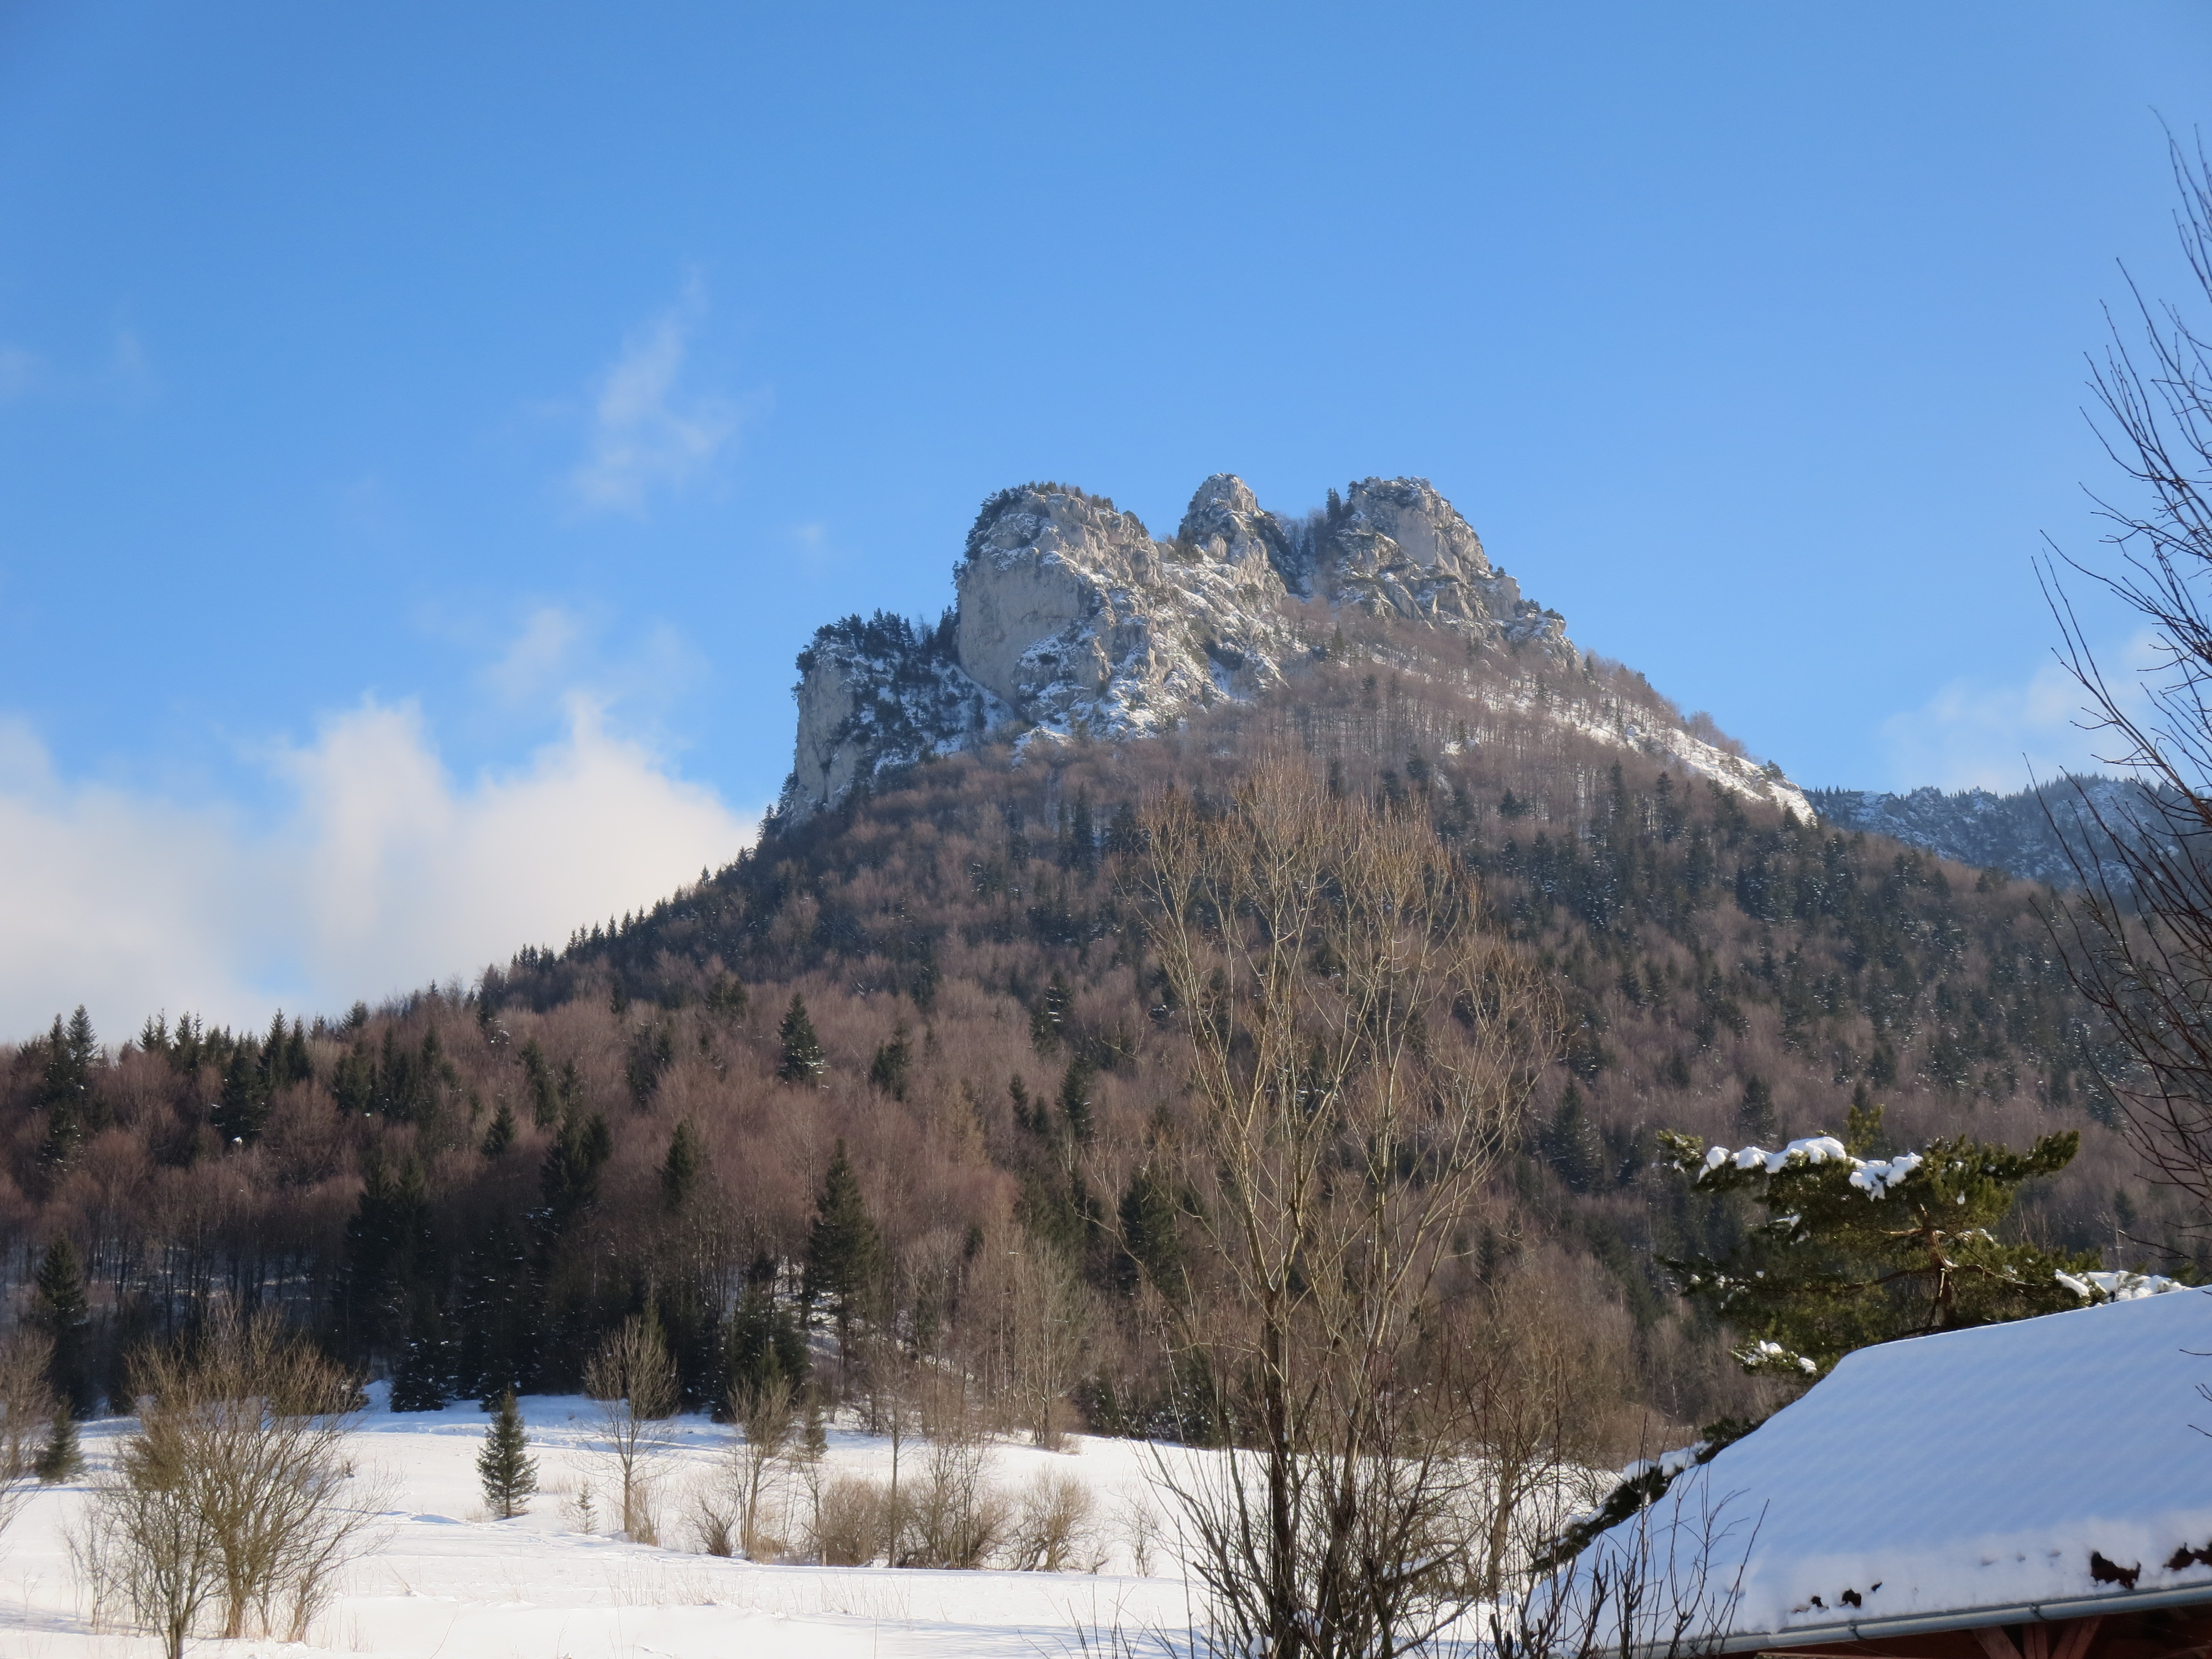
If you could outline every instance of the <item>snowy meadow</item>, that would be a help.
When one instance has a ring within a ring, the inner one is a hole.
[[[775,1565],[704,1553],[700,1501],[726,1486],[735,1431],[698,1416],[675,1417],[658,1427],[650,1498],[662,1547],[631,1542],[612,1529],[620,1517],[593,1400],[532,1396],[521,1402],[541,1486],[524,1516],[491,1519],[475,1467],[490,1419],[471,1401],[428,1413],[393,1413],[379,1383],[350,1442],[358,1490],[374,1495],[379,1513],[368,1545],[302,1642],[195,1639],[187,1651],[226,1656],[332,1651],[404,1659],[629,1659],[629,1656],[825,1659],[908,1654],[1032,1656],[1082,1652],[1116,1629],[1133,1638],[1187,1629],[1194,1612],[1141,1443],[1073,1436],[1059,1453],[1007,1442],[983,1447],[981,1476],[1001,1498],[1009,1528],[1046,1492],[1077,1487],[1089,1504],[1065,1530],[1066,1571],[943,1571]],[[130,1659],[160,1652],[156,1639],[89,1607],[70,1550],[88,1501],[88,1480],[108,1462],[128,1419],[85,1425],[86,1476],[37,1491],[0,1540],[0,1649],[15,1659]],[[778,1513],[796,1537],[818,1492],[866,1489],[890,1478],[893,1443],[838,1424],[813,1468],[779,1471]],[[902,1485],[925,1481],[929,1447],[912,1438],[896,1449]]]

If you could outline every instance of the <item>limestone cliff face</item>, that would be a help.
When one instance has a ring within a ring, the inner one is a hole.
[[[1517,582],[1493,568],[1472,527],[1425,479],[1367,479],[1354,485],[1345,502],[1344,522],[1330,538],[1328,580],[1337,602],[1480,632],[1494,631],[1510,641],[1565,645],[1565,620],[1522,599]]]
[[[951,616],[933,629],[917,629],[904,618],[878,611],[872,619],[855,616],[821,629],[797,663],[802,677],[795,692],[799,708],[793,771],[785,787],[783,806],[800,815],[835,801],[884,767],[910,763],[929,756],[955,752],[1013,718],[1006,705],[961,671],[954,656]]]
[[[958,605],[933,629],[881,613],[826,626],[800,658],[799,739],[781,810],[804,817],[883,771],[1010,734],[1020,740],[1129,737],[1159,729],[1220,698],[1247,699],[1282,678],[1285,666],[1313,651],[1292,627],[1292,599],[1403,617],[1458,633],[1480,644],[1535,650],[1574,663],[1562,617],[1523,599],[1515,580],[1492,567],[1472,527],[1425,480],[1365,478],[1324,513],[1288,522],[1263,509],[1241,478],[1219,473],[1201,483],[1172,539],[1156,540],[1135,516],[1071,486],[1030,484],[1001,491],[983,504],[955,571]],[[1592,727],[1593,734],[1674,755],[1692,768],[1809,813],[1794,788],[1676,730],[1644,733]]]
[[[1033,725],[1062,735],[1126,736],[1149,730],[1219,696],[1247,696],[1278,677],[1280,655],[1298,649],[1279,611],[1286,591],[1266,550],[1249,535],[1156,542],[1133,516],[1072,491],[1028,488],[1004,492],[986,506],[957,573],[957,656],[963,670]],[[1251,501],[1240,482],[1226,478],[1227,493]]]

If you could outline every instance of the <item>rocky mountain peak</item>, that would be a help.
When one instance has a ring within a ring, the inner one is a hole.
[[[1472,646],[1532,649],[1571,665],[1578,659],[1559,616],[1522,599],[1516,583],[1491,564],[1474,529],[1426,479],[1367,477],[1324,512],[1289,522],[1266,510],[1241,477],[1219,472],[1200,483],[1172,540],[1156,540],[1139,518],[1069,483],[1029,483],[996,492],[981,507],[955,571],[957,604],[937,626],[917,628],[893,616],[854,617],[821,629],[800,659],[799,741],[781,810],[802,817],[881,770],[972,746],[989,738],[1127,738],[1171,726],[1189,711],[1223,699],[1248,700],[1283,678],[1285,667],[1318,648],[1297,632],[1292,599],[1401,617],[1464,635]],[[1690,766],[1761,793],[1778,789],[1803,810],[1795,790],[1681,732],[1668,746]]]

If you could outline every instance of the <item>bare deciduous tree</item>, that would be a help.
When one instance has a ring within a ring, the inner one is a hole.
[[[795,1400],[790,1382],[778,1375],[753,1389],[732,1389],[730,1400],[730,1415],[743,1436],[729,1450],[731,1482],[735,1494],[736,1543],[749,1558],[762,1559],[769,1540],[768,1522],[773,1507],[773,1481],[793,1449],[797,1431]]]
[[[1061,1252],[1033,1233],[1021,1233],[1018,1253],[1010,1257],[1014,1397],[1033,1444],[1052,1450],[1060,1447],[1067,1394],[1084,1369],[1084,1340],[1089,1321],[1089,1299],[1080,1277]]]
[[[602,1343],[586,1366],[586,1392],[599,1407],[599,1447],[619,1484],[623,1528],[635,1542],[657,1542],[651,1492],[664,1449],[661,1425],[677,1404],[677,1375],[657,1320],[649,1315],[632,1316]]]
[[[1436,1384],[1447,1391],[1480,1471],[1470,1494],[1471,1518],[1480,1524],[1470,1559],[1476,1586],[1486,1601],[1510,1595],[1525,1569],[1558,1538],[1572,1514],[1589,1510],[1614,1479],[1595,1469],[1612,1449],[1603,1443],[1626,1391],[1626,1344],[1609,1345],[1594,1315],[1595,1293],[1567,1294],[1542,1271],[1523,1271],[1466,1298],[1437,1325]]]
[[[1152,944],[1188,1037],[1195,1109],[1181,1146],[1181,1174],[1215,1283],[1203,1294],[1164,1296],[1176,1342],[1202,1367],[1232,1445],[1219,1459],[1158,1462],[1157,1478],[1179,1504],[1191,1563],[1212,1598],[1217,1637],[1226,1648],[1293,1659],[1404,1651],[1457,1618],[1473,1593],[1464,1518],[1470,1466],[1448,1401],[1419,1389],[1412,1363],[1440,1269],[1486,1177],[1515,1132],[1536,1070],[1555,1043],[1556,1015],[1542,986],[1484,921],[1472,879],[1423,820],[1334,794],[1295,762],[1267,763],[1219,804],[1171,794],[1151,808],[1141,877]]]
[[[2131,806],[2101,810],[2087,791],[2076,791],[2081,813],[2094,830],[2088,848],[2064,836],[2085,891],[2051,918],[2079,988],[2103,1013],[2138,1067],[2105,1080],[2124,1108],[2125,1131],[2155,1176],[2185,1192],[2212,1220],[2212,313],[2149,301],[2131,289],[2141,341],[2133,344],[2118,324],[2092,383],[2106,418],[2100,431],[2112,459],[2141,493],[2133,502],[2100,501],[2118,566],[2103,570],[2069,562],[2148,623],[2154,659],[2141,675],[2113,682],[2096,662],[2079,618],[2054,581],[2049,586],[2064,639],[2061,657],[2087,696],[2087,726],[2104,735],[2104,763],[2120,767],[2144,786]],[[2182,202],[2176,225],[2202,300],[2212,306],[2212,166],[2172,142],[2169,153]]]

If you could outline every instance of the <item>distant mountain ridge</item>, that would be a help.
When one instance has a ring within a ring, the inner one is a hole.
[[[1807,790],[1806,798],[1823,822],[1838,827],[1885,836],[1955,861],[2060,887],[2080,885],[2076,859],[2085,869],[2093,863],[2118,892],[2133,886],[2096,819],[2114,829],[2142,817],[2152,805],[2142,787],[2132,780],[2094,775],[2068,775],[2033,788],[2002,795],[1979,788],[1949,793],[1928,786],[1904,793],[1826,788]]]
[[[1508,701],[1514,660],[1583,665],[1559,614],[1523,597],[1516,580],[1491,562],[1468,521],[1425,479],[1366,477],[1304,518],[1289,520],[1264,509],[1242,479],[1224,472],[1202,482],[1172,538],[1157,540],[1136,516],[1070,484],[1030,483],[999,491],[982,504],[955,570],[957,602],[933,627],[879,611],[825,625],[800,655],[795,759],[778,811],[795,822],[888,771],[996,743],[1124,738],[1173,729],[1190,713],[1222,701],[1244,702],[1328,654],[1349,615],[1401,619],[1463,638],[1470,666],[1490,663],[1495,696]],[[1656,695],[1599,716],[1573,700],[1531,702],[1528,712],[1605,742],[1671,762],[1759,802],[1812,816],[1805,797],[1774,766],[1761,767],[1698,729]]]

